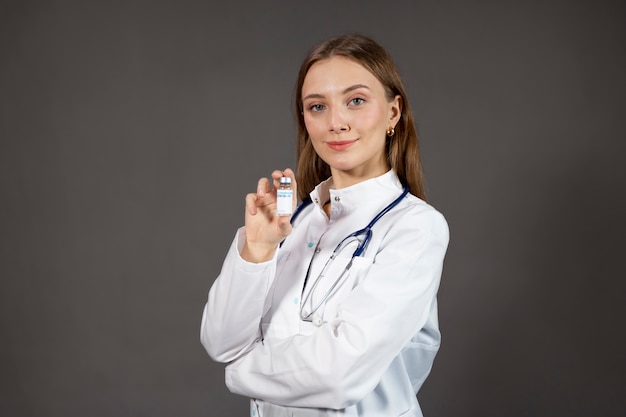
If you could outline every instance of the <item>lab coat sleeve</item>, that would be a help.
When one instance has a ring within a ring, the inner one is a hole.
[[[208,299],[203,312],[201,324],[201,342],[212,359],[219,362],[229,362],[246,353],[260,337],[259,322],[266,308],[265,303],[267,293],[274,275],[276,260],[276,256],[270,261],[257,264],[247,262],[240,257],[240,251],[245,239],[245,228],[240,228],[237,233],[223,264],[220,274],[209,290]]]
[[[248,353],[226,367],[226,384],[232,392],[286,406],[341,409],[360,401],[375,388],[393,360],[424,326],[430,316],[431,308],[435,302],[449,237],[447,224],[443,216],[433,209],[429,210],[417,209],[390,228],[365,279],[343,300],[334,319],[325,323],[310,335],[298,335],[286,338],[266,338]],[[425,347],[436,351],[439,342],[438,333],[433,339],[434,346]],[[425,367],[430,371],[430,362]]]

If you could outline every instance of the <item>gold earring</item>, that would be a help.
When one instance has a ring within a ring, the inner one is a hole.
[[[395,131],[394,127],[389,127],[386,132],[387,136],[391,138],[392,137],[395,135]]]

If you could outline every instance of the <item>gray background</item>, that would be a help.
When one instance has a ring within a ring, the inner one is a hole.
[[[242,216],[244,194],[273,169],[295,165],[295,128],[290,107],[297,66],[311,45],[342,32],[359,31],[374,37],[391,51],[404,78],[419,126],[430,201],[447,216],[452,233],[440,295],[440,313],[443,344],[431,376],[419,395],[426,416],[623,416],[625,407],[624,262],[626,67],[625,1],[317,1],[251,2],[168,1],[4,1],[0,6],[0,415],[8,416],[247,416],[247,400],[226,392],[222,365],[211,362],[199,343],[200,317],[206,294]]]

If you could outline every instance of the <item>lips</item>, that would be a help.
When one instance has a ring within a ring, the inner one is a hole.
[[[327,146],[333,150],[337,151],[341,151],[346,149],[350,147],[352,144],[356,142],[356,140],[349,140],[345,141],[338,141],[326,142]]]

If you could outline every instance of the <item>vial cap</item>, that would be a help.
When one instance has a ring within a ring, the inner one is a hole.
[[[282,184],[291,184],[291,178],[289,177],[282,177],[279,179],[279,183]]]

